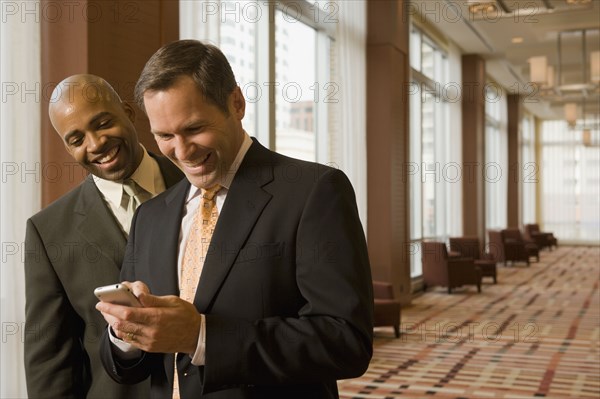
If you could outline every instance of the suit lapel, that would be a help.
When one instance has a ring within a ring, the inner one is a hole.
[[[88,243],[101,252],[103,256],[111,260],[120,271],[127,239],[111,212],[103,200],[99,191],[93,181],[93,177],[89,175],[81,186],[81,195],[74,209],[75,217],[79,219],[77,227],[80,234]],[[166,158],[148,153],[157,161],[167,189],[181,180],[184,176],[180,170]]]
[[[255,141],[248,151],[233,181],[217,223],[205,261],[194,302],[200,313],[206,312],[233,264],[239,252],[253,228],[260,214],[270,200],[272,196],[261,188],[273,178],[272,166],[268,162],[269,152]]]
[[[90,175],[86,179],[81,187],[81,194],[74,210],[75,217],[80,220],[76,221],[79,233],[87,242],[112,262],[117,269],[121,268],[126,241],[125,236],[102,198]]]
[[[150,269],[151,277],[153,284],[153,295],[179,295],[178,285],[177,262],[182,213],[187,193],[190,185],[188,181],[184,180],[177,184],[163,199],[164,212],[157,212],[156,216],[150,216],[154,219],[152,225],[154,231],[150,233],[146,232],[147,236],[151,237],[149,260],[156,266]]]

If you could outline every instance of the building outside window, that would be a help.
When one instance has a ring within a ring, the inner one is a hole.
[[[327,85],[335,71],[330,68],[334,64],[330,58],[336,53],[329,50],[336,35],[333,25],[336,8],[327,3],[325,11],[320,3],[304,0],[291,2],[274,1],[252,2],[223,1],[219,2],[180,2],[182,29],[186,36],[211,42],[220,47],[229,60],[247,102],[244,126],[249,134],[256,137],[270,148],[286,155],[306,160],[327,163],[326,155],[330,153],[328,147],[328,101],[332,100],[331,88]],[[301,120],[293,113],[302,109]],[[196,24],[203,25],[203,30],[199,29]]]

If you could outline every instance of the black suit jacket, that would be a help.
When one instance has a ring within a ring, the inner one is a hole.
[[[98,353],[98,343],[107,325],[95,306],[97,300],[93,293],[94,288],[118,282],[126,243],[126,239],[112,213],[103,200],[90,175],[78,186],[27,221],[25,248],[26,308],[25,363],[28,394],[30,398],[146,398],[149,394],[147,384],[128,387],[117,384],[104,372]],[[184,176],[167,158],[156,157],[166,186],[170,187]]]
[[[366,370],[372,353],[372,286],[366,245],[351,185],[342,172],[322,165],[295,160],[267,150],[255,141],[251,146],[230,187],[211,241],[194,302],[198,312],[206,315],[206,361],[203,367],[193,366],[189,355],[178,354],[178,370],[182,398],[287,398],[317,399],[338,397],[336,380],[358,376]],[[190,185],[184,180],[166,192],[141,206],[134,219],[121,276],[123,280],[145,282],[154,295],[177,295],[177,254],[182,210]],[[153,398],[171,399],[174,354],[143,353],[141,360],[134,365],[121,363],[112,353],[106,334],[102,342],[101,356],[107,370],[118,382],[133,383],[151,376]]]

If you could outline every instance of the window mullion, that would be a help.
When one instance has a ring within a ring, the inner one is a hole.
[[[261,18],[257,23],[255,48],[257,52],[256,67],[256,72],[257,84],[264,95],[257,104],[257,111],[256,136],[263,145],[270,149],[275,150],[275,138],[275,60],[275,7],[273,3],[256,3],[261,7],[262,15],[267,15],[267,18]],[[263,43],[269,43],[265,47]]]
[[[329,163],[329,144],[328,123],[329,119],[328,110],[328,90],[324,90],[329,82],[330,58],[329,59],[330,49],[330,40],[327,34],[317,31],[316,38],[316,74],[315,101],[316,143],[316,158],[317,162],[325,163]],[[336,97],[333,97],[334,102]]]

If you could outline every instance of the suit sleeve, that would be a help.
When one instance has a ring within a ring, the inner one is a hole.
[[[104,332],[100,342],[100,357],[103,365],[106,371],[112,379],[121,384],[135,384],[144,380],[150,376],[153,365],[160,361],[159,355],[143,352],[141,358],[133,361],[120,359],[116,356],[108,335],[108,328]],[[136,212],[132,220],[131,229],[125,252],[123,265],[121,271],[120,280],[133,282],[137,280],[135,273],[135,229],[138,212]]]
[[[28,396],[34,398],[84,398],[86,389],[83,385],[84,361],[84,353],[81,340],[83,336],[83,323],[72,307],[52,264],[47,248],[54,249],[54,256],[60,256],[60,248],[52,243],[44,243],[34,223],[30,218],[27,222],[25,246],[26,312],[26,324],[24,338],[24,356]]]
[[[321,176],[308,197],[297,230],[296,247],[301,248],[317,248],[317,257],[314,251],[297,251],[295,261],[296,281],[305,303],[295,317],[274,317],[253,321],[240,320],[216,315],[206,315],[206,361],[204,369],[204,392],[222,389],[233,384],[278,384],[325,381],[356,377],[365,372],[372,354],[373,310],[372,285],[366,243],[358,215],[353,189],[343,172],[331,170]]]

